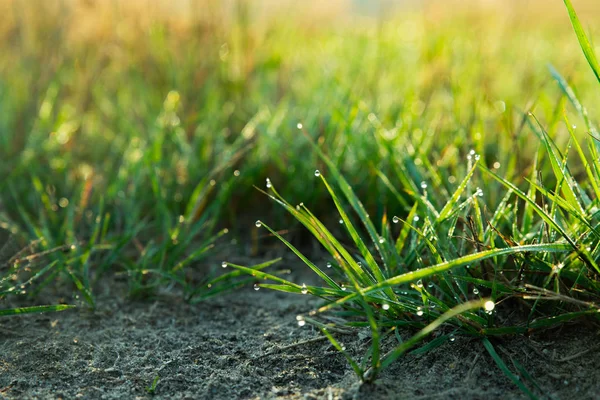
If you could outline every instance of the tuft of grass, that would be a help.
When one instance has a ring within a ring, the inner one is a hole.
[[[438,209],[434,204],[435,192],[421,184],[421,192],[410,192],[415,203],[396,238],[392,233],[392,227],[385,215],[379,233],[351,187],[324,154],[320,155],[343,195],[338,195],[321,170],[314,173],[327,189],[340,216],[340,222],[351,239],[355,250],[350,250],[305,205],[292,206],[271,186],[265,194],[282,206],[310,231],[332,257],[326,268],[317,265],[262,220],[256,223],[284,242],[323,282],[323,286],[301,284],[232,264],[234,268],[274,282],[259,286],[282,291],[317,296],[326,301],[324,305],[305,316],[298,316],[299,325],[311,323],[317,326],[345,356],[360,379],[368,383],[375,379],[380,371],[443,324],[462,334],[481,337],[517,334],[550,327],[581,316],[597,316],[600,309],[596,302],[598,289],[596,257],[590,247],[598,248],[598,237],[589,223],[581,197],[572,190],[560,191],[562,182],[575,182],[562,161],[552,150],[555,142],[543,135],[556,175],[558,197],[532,181],[529,195],[484,167],[479,167],[508,188],[501,207],[493,214],[485,213],[481,198],[486,196],[483,189],[468,191],[480,160],[477,154],[469,154],[469,171],[443,205]],[[368,326],[371,331],[371,345],[360,362],[352,358],[329,330],[332,326],[317,319],[322,312],[336,311],[346,327]],[[519,216],[508,203],[512,197],[521,198],[538,216],[525,226],[528,231],[515,231]],[[526,304],[530,311],[518,324],[495,310],[516,300],[535,300]],[[384,339],[402,327],[420,329],[411,339],[388,351],[382,349]],[[551,206],[540,207],[536,201],[536,193],[541,193]],[[393,217],[391,223],[399,223],[401,218]],[[553,307],[558,300],[561,307]]]
[[[378,171],[378,175],[408,213],[408,218],[392,217],[394,224],[402,221],[403,227],[395,239],[387,216],[384,212],[378,231],[363,205],[337,167],[315,142],[311,143],[337,184],[339,195],[320,169],[314,172],[326,187],[355,250],[351,251],[303,204],[293,207],[272,186],[266,194],[282,206],[310,231],[332,257],[331,272],[320,268],[264,222],[257,223],[278,238],[321,278],[326,286],[309,286],[291,282],[263,273],[260,277],[277,282],[260,285],[271,289],[320,296],[326,304],[304,316],[296,317],[300,326],[310,323],[318,327],[344,356],[359,378],[366,383],[374,380],[379,372],[446,322],[458,332],[482,338],[484,346],[500,369],[530,398],[536,398],[534,392],[512,372],[495,350],[488,337],[529,332],[550,327],[583,316],[598,318],[600,287],[598,212],[598,169],[597,144],[592,134],[586,138],[591,157],[585,153],[566,115],[562,119],[570,138],[563,151],[531,111],[522,119],[541,143],[526,191],[487,167],[475,151],[469,152],[467,175],[452,193],[426,183],[446,181],[443,170],[419,168],[411,173],[405,166],[416,164],[414,159],[403,160],[395,166],[401,182],[400,190],[391,183],[388,174]],[[320,313],[337,310],[346,326],[368,326],[371,331],[371,345],[360,363],[352,357],[329,330],[332,325],[316,320]],[[490,194],[489,185],[472,190],[477,168],[508,190],[493,214],[486,210],[483,200]],[[565,1],[574,29],[587,60],[598,78],[596,58],[571,3]],[[529,310],[520,323],[514,323],[496,312],[497,306],[519,298]],[[550,70],[564,93],[583,119],[589,132],[597,132],[573,91],[555,69]],[[400,327],[421,328],[414,336],[387,352],[381,351],[385,336],[391,335]],[[578,179],[568,166],[569,152],[573,146],[576,150],[588,179]],[[549,188],[538,175],[538,169],[546,163],[553,184]],[[538,390],[537,383],[515,363],[515,367]],[[248,268],[233,266],[248,273]],[[410,207],[406,194],[414,205]]]

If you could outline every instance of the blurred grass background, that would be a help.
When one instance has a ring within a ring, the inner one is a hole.
[[[249,233],[255,219],[278,220],[278,226],[295,226],[283,212],[252,186],[264,187],[267,176],[283,196],[293,202],[303,202],[321,217],[337,221],[325,191],[313,180],[315,168],[327,172],[297,124],[334,160],[373,215],[406,215],[407,208],[395,200],[375,173],[378,169],[403,191],[418,190],[420,182],[436,176],[430,171],[443,168],[445,180],[428,184],[451,189],[467,170],[466,155],[474,148],[487,165],[517,185],[530,170],[537,143],[522,123],[523,113],[531,108],[559,142],[568,136],[557,123],[565,102],[546,67],[550,63],[569,80],[592,115],[600,100],[561,1],[330,1],[176,0],[172,1],[4,0],[0,4],[0,226],[23,243],[41,239],[45,249],[91,239],[102,221],[105,238],[111,238],[112,247],[137,254],[124,264],[134,265],[157,243],[177,244],[182,221],[202,222],[190,231],[187,243],[214,235],[216,227],[229,227],[235,237]],[[576,5],[584,24],[592,28],[600,16],[600,2],[579,0]],[[499,185],[480,178],[490,208],[504,195]],[[163,261],[168,250],[159,246],[157,258]],[[106,257],[107,266],[117,258]]]

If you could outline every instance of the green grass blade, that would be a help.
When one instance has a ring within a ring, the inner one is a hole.
[[[503,373],[524,393],[531,399],[538,399],[521,381],[517,376],[513,374],[495,350],[492,344],[487,338],[483,338],[483,342],[484,346],[496,364]]]
[[[386,280],[361,290],[362,294],[369,294],[387,288],[415,281],[455,268],[477,263],[490,258],[507,255],[531,252],[552,252],[563,253],[573,249],[567,244],[554,243],[552,244],[541,244],[527,245],[504,248],[499,248],[485,251],[469,255],[428,267],[406,273]],[[323,312],[345,303],[356,298],[358,294],[354,293],[347,296],[318,309],[318,312]]]
[[[594,74],[600,83],[600,65],[599,65],[593,48],[590,43],[573,6],[570,0],[564,0],[564,3],[568,11],[569,17],[581,48]]]
[[[57,312],[62,311],[76,307],[73,305],[47,305],[45,306],[37,306],[25,307],[6,309],[0,310],[0,317],[5,316],[11,316],[21,314],[39,313],[50,312]]]

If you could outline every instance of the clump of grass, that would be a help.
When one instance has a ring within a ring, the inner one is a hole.
[[[511,185],[499,208],[485,224],[482,199],[486,195],[484,189],[468,190],[480,160],[477,154],[472,154],[469,172],[440,210],[429,201],[438,194],[423,185],[421,192],[412,192],[414,203],[405,219],[394,217],[390,222],[385,214],[378,231],[348,184],[325,155],[321,155],[341,194],[336,192],[321,170],[314,173],[328,190],[339,214],[342,225],[352,240],[355,251],[351,251],[303,204],[294,207],[281,197],[273,186],[265,193],[282,206],[309,230],[333,258],[325,267],[316,265],[276,231],[262,221],[257,222],[286,245],[323,280],[325,286],[311,286],[294,282],[236,265],[231,266],[262,279],[274,281],[259,286],[292,293],[309,294],[323,298],[327,303],[307,315],[297,316],[301,325],[311,323],[322,329],[334,346],[342,351],[359,377],[366,382],[374,380],[380,371],[444,323],[454,331],[473,336],[484,337],[522,333],[535,329],[547,328],[584,315],[597,314],[599,309],[595,303],[581,299],[596,294],[597,281],[589,274],[589,259],[581,249],[583,242],[570,243],[570,237],[553,237],[542,241],[549,227],[561,232],[555,216],[546,215],[528,195],[523,195],[526,204],[544,217],[526,226],[527,232],[537,231],[538,235],[529,236],[528,243],[518,244],[511,233],[517,222],[516,203],[510,203],[522,191]],[[318,321],[319,314],[340,308],[348,326],[367,326],[371,328],[372,344],[361,362],[352,359],[329,331],[330,324]],[[497,309],[515,299],[536,299],[529,312],[518,325],[497,314]],[[385,352],[381,349],[383,338],[405,327],[420,329],[412,338]],[[561,308],[544,307],[545,303],[554,300],[562,301]],[[391,223],[403,225],[398,233],[394,234]],[[522,232],[519,237],[528,236]]]
[[[386,173],[376,171],[407,213],[390,219],[384,212],[381,221],[374,222],[335,164],[313,143],[314,148],[327,168],[325,172],[318,170],[314,174],[324,184],[339,214],[340,223],[352,241],[352,251],[316,216],[303,204],[293,207],[272,186],[264,193],[283,207],[310,231],[332,257],[325,267],[317,265],[263,221],[256,222],[291,249],[323,282],[323,286],[309,286],[236,265],[231,266],[274,283],[263,283],[260,287],[320,297],[325,301],[324,305],[308,314],[297,316],[299,325],[314,324],[346,358],[358,377],[365,382],[372,382],[380,371],[443,325],[449,331],[481,338],[485,347],[500,369],[529,397],[535,398],[535,381],[525,372],[511,370],[494,349],[489,337],[519,334],[552,327],[573,319],[600,316],[600,266],[600,235],[598,228],[599,171],[598,144],[593,136],[597,131],[574,92],[555,69],[552,73],[567,98],[579,113],[590,135],[585,138],[587,153],[566,116],[561,119],[570,137],[563,150],[531,112],[524,115],[523,121],[540,142],[525,190],[486,166],[486,160],[474,151],[468,154],[466,176],[449,191],[439,182],[446,182],[449,174],[442,168],[409,168],[416,164],[408,156],[394,167],[401,183],[399,187],[392,184]],[[347,327],[368,326],[371,332],[371,344],[361,360],[354,359],[336,338],[334,325],[318,317],[326,311],[338,311],[337,322]],[[564,0],[587,60],[600,80],[600,69],[570,2]],[[383,349],[384,339],[407,327],[419,330],[410,338],[389,349]],[[486,208],[485,199],[493,197],[499,186],[490,184],[489,177],[507,190],[493,212]],[[518,322],[507,318],[503,309],[518,301],[527,310]],[[569,155],[573,148],[583,167],[582,175],[576,176],[568,165]],[[550,179],[541,180],[541,169],[551,172]],[[448,340],[450,335],[443,335],[436,342]],[[334,179],[335,186],[327,180],[327,173]]]

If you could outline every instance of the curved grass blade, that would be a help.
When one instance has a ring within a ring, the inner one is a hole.
[[[521,381],[517,376],[513,374],[495,350],[492,344],[487,338],[483,338],[483,342],[484,346],[496,364],[503,373],[524,393],[531,399],[538,399]]]
[[[448,320],[457,316],[467,311],[478,308],[483,308],[490,299],[480,299],[482,300],[471,301],[463,303],[453,308],[445,313],[425,327],[409,339],[402,343],[394,349],[383,356],[381,367],[383,369],[388,366],[423,339]],[[365,372],[365,380],[370,381],[376,378],[377,371],[371,368]]]
[[[574,8],[570,0],[564,0],[564,3],[568,11],[569,17],[578,40],[581,48],[584,54],[587,61],[598,81],[600,82],[600,65],[597,60],[595,53],[578,17]]]
[[[6,309],[0,310],[0,317],[4,316],[8,316],[22,314],[38,313],[49,312],[56,312],[63,311],[69,309],[77,307],[73,305],[47,305],[45,306],[37,306],[25,307]]]
[[[572,246],[566,244],[555,243],[551,244],[538,244],[518,246],[506,248],[499,248],[476,253],[421,269],[393,277],[361,290],[362,294],[369,294],[387,288],[415,281],[421,279],[455,268],[479,262],[490,258],[507,255],[530,252],[557,252],[561,253],[570,251]],[[359,293],[354,293],[347,296],[318,309],[318,312],[323,312],[345,303],[357,297]]]

